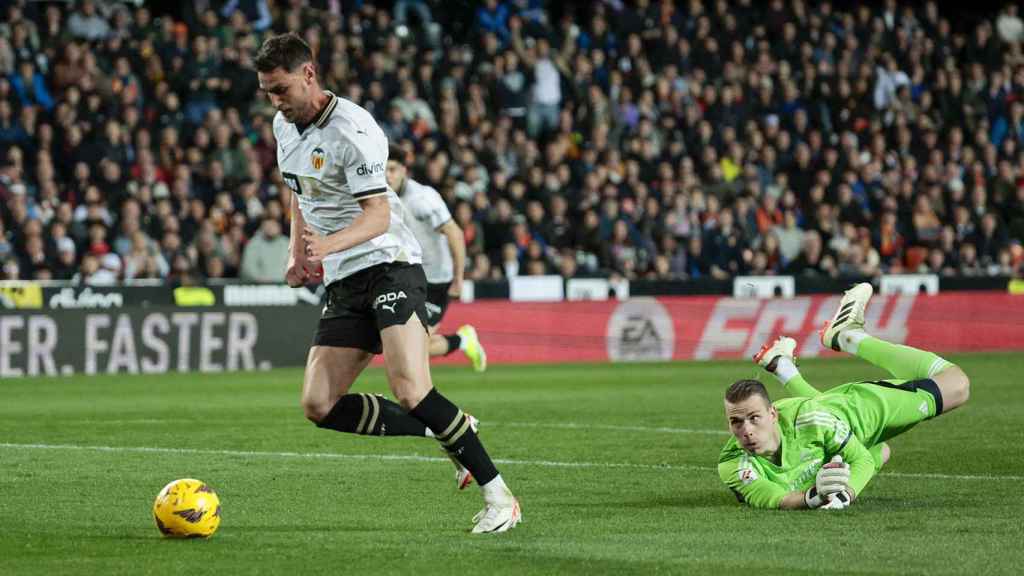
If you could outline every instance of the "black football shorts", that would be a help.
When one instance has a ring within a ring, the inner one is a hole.
[[[421,265],[401,262],[394,262],[372,266],[331,284],[326,289],[327,300],[313,340],[313,346],[324,346],[358,348],[374,354],[382,353],[381,331],[391,326],[404,325],[415,312],[425,329],[428,325],[429,317],[425,306],[426,300],[427,284]]]

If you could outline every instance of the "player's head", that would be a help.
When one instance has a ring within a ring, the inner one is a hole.
[[[316,75],[312,51],[307,43],[294,32],[271,36],[264,42],[255,59],[260,88],[267,93],[272,105],[281,112],[289,122],[311,122],[316,114],[316,96],[321,92]]]
[[[779,447],[780,435],[778,428],[778,413],[773,405],[763,384],[756,380],[745,379],[736,382],[730,386],[725,395],[725,410],[731,432],[743,448],[748,452],[759,455],[770,455],[775,453]]]
[[[408,171],[404,161],[405,157],[405,152],[401,149],[394,146],[389,147],[389,153],[386,171],[386,179],[390,188],[397,193],[400,193],[405,183],[408,173]]]

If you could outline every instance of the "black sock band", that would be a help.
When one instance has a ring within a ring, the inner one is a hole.
[[[337,401],[328,414],[316,423],[317,427],[336,430],[341,432],[354,433],[362,413],[362,407],[360,401],[360,395],[349,394],[343,396]]]
[[[426,428],[423,423],[404,412],[399,405],[381,396],[372,394],[348,394],[341,397],[331,410],[317,425],[319,427],[363,435],[388,436],[425,436]]]
[[[425,425],[405,411],[397,403],[378,396],[381,413],[381,417],[377,429],[374,433],[383,436],[426,436],[427,430]]]
[[[461,336],[455,334],[451,335],[442,336],[447,340],[448,349],[445,353],[445,356],[459,349],[461,345]]]
[[[448,452],[472,473],[478,485],[484,486],[499,474],[472,427],[468,418],[461,410],[438,392],[436,388],[431,390],[417,406],[410,411],[410,415],[421,421],[434,432],[435,436]]]

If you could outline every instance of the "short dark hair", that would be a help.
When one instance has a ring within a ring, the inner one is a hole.
[[[394,145],[389,145],[389,153],[388,160],[398,162],[399,164],[406,165],[406,155],[405,150],[399,147]]]
[[[300,36],[293,32],[289,32],[270,37],[264,42],[255,58],[255,66],[258,71],[266,73],[281,68],[289,72],[293,71],[303,64],[309,62],[313,62],[313,54],[311,48]]]
[[[751,379],[744,379],[735,382],[727,389],[725,396],[725,400],[731,404],[734,404],[745,400],[752,396],[756,395],[761,396],[768,404],[772,404],[767,391],[763,384],[759,381]]]

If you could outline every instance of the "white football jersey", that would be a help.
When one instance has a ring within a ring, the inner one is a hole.
[[[358,201],[377,196],[386,196],[390,206],[390,225],[386,233],[347,250],[329,255],[323,261],[325,286],[374,265],[398,261],[421,264],[421,249],[412,232],[404,222],[404,206],[395,193],[387,186],[385,174],[388,152],[387,137],[369,112],[352,102],[327,92],[331,99],[318,117],[301,132],[296,125],[285,120],[280,112],[274,116],[273,129],[277,144],[278,165],[285,183],[296,193],[303,218],[306,224],[321,234],[328,235],[347,228],[363,212]]]
[[[436,284],[447,283],[453,280],[453,260],[447,237],[437,231],[439,227],[452,219],[451,214],[439,193],[432,187],[417,182],[407,177],[399,196],[406,208],[405,221],[414,234],[422,249],[423,266],[428,283]]]

